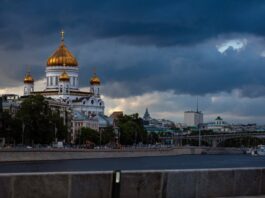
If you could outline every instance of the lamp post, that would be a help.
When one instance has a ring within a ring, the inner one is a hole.
[[[55,131],[55,143],[57,143],[57,128],[55,123],[54,133]]]
[[[199,147],[201,147],[201,133],[200,126],[202,125],[198,124],[199,138]]]
[[[100,137],[100,149],[101,147],[102,135],[102,129],[99,129]]]
[[[24,122],[22,122],[22,145],[24,145],[24,134],[25,126]]]

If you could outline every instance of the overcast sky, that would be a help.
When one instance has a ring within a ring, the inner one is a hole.
[[[96,67],[102,82],[102,93],[106,103],[106,115],[115,110],[122,110],[127,114],[139,112],[142,116],[147,106],[152,117],[170,119],[176,122],[183,122],[183,111],[196,109],[196,97],[199,96],[199,107],[204,113],[206,121],[211,121],[218,115],[222,116],[226,121],[234,123],[254,123],[265,124],[265,27],[264,23],[265,15],[265,1],[233,0],[211,0],[197,1],[185,0],[181,1],[173,0],[108,0],[104,1],[64,0],[47,0],[43,1],[29,0],[0,0],[0,93],[22,93],[23,77],[29,67],[36,82],[36,90],[43,89],[44,85],[45,68],[47,59],[60,44],[60,31],[63,27],[65,34],[65,42],[68,48],[78,60],[80,68],[80,86],[87,90],[89,79],[92,74],[92,68]]]

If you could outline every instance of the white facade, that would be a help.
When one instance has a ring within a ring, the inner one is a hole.
[[[196,126],[197,127],[198,125],[203,123],[203,113],[199,111],[185,111],[184,114],[184,122],[187,126],[192,127]]]
[[[31,92],[34,92],[34,83],[24,83],[24,96],[26,96],[30,95]]]
[[[51,90],[58,90],[59,80],[59,76],[63,73],[61,72],[66,71],[70,78],[70,90],[79,90],[79,80],[78,73],[79,69],[76,65],[75,67],[69,66],[52,66],[50,67],[46,67],[46,91]]]
[[[109,124],[108,120],[104,117],[104,113],[105,105],[103,101],[100,96],[100,86],[101,82],[99,77],[95,73],[90,80],[90,86],[87,91],[83,91],[79,90],[79,68],[77,60],[67,48],[64,43],[63,31],[61,43],[58,49],[48,59],[45,72],[46,74],[46,88],[42,91],[34,91],[34,81],[32,77],[28,74],[24,77],[24,96],[41,94],[55,104],[64,104],[63,108],[65,108],[71,112],[77,112],[73,115],[71,133],[72,143],[76,137],[76,132],[82,127],[87,127],[92,128],[98,131],[100,127],[102,128],[108,126]],[[82,119],[76,118],[75,115],[83,115]]]
[[[90,88],[91,93],[93,93],[96,97],[100,97],[100,86],[98,85],[91,85]]]
[[[64,43],[64,37],[62,37],[61,43],[59,47],[52,56],[48,58],[46,69],[46,87],[44,91],[34,92],[36,94],[41,94],[48,98],[66,102],[72,109],[74,111],[81,112],[88,116],[91,114],[100,114],[104,115],[104,108],[105,108],[103,100],[100,97],[100,79],[94,74],[90,81],[90,88],[86,91],[79,91],[79,67],[77,61],[70,51],[66,47]],[[67,80],[59,80],[62,74],[67,75]]]

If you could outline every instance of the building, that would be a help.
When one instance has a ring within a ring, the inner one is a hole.
[[[207,128],[208,130],[212,130],[214,132],[228,132],[232,130],[232,129],[228,123],[223,120],[219,115],[214,121],[214,122],[209,123],[207,124]]]
[[[213,132],[226,133],[247,132],[255,132],[257,129],[257,125],[255,124],[230,124],[225,121],[219,115],[214,121],[206,124],[208,130],[212,130]]]
[[[18,102],[19,98],[19,96],[15,94],[3,94],[2,97],[2,111],[8,112],[12,115],[14,115],[18,110],[20,106],[20,103]]]
[[[143,117],[143,123],[144,127],[148,133],[154,132],[155,133],[159,133],[163,132],[173,133],[176,132],[172,129],[176,127],[175,126],[174,122],[170,121],[171,120],[161,119],[156,119],[152,118],[148,110],[148,108],[147,107]]]
[[[64,101],[75,111],[82,112],[88,116],[91,114],[104,114],[104,102],[100,96],[100,86],[101,82],[99,77],[94,73],[90,80],[90,89],[86,91],[80,91],[79,86],[79,65],[76,59],[66,46],[64,40],[64,33],[62,30],[61,35],[61,42],[57,50],[48,58],[46,66],[46,88],[41,91],[34,91],[34,80],[31,74],[29,73],[26,74],[24,80],[24,96],[40,94],[47,98],[51,98],[57,100]]]
[[[76,141],[72,138],[76,138],[80,126],[94,129],[98,131],[102,128],[109,126],[113,123],[108,120],[104,114],[105,104],[101,97],[100,87],[101,81],[95,71],[89,81],[89,90],[85,91],[81,91],[79,88],[79,65],[77,60],[71,52],[67,48],[64,41],[64,30],[61,33],[61,41],[59,46],[52,55],[48,58],[45,69],[46,77],[46,89],[37,92],[34,88],[34,80],[32,74],[27,73],[24,78],[24,97],[31,95],[43,95],[48,100],[50,107],[59,111],[65,122],[69,127],[69,131],[72,142]]]
[[[185,111],[184,114],[184,124],[188,126],[189,127],[197,127],[201,124],[203,124],[203,113],[200,111]]]
[[[123,116],[123,111],[115,111],[110,115],[110,119],[111,118],[114,120],[118,119],[118,118]]]

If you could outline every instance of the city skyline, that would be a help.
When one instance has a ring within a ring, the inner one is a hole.
[[[229,122],[240,123],[256,123],[265,124],[265,110],[263,106],[265,99],[265,49],[263,21],[265,3],[244,1],[225,1],[220,3],[209,1],[203,3],[188,1],[157,1],[152,3],[136,1],[132,2],[126,1],[85,2],[81,1],[58,1],[51,3],[51,1],[40,2],[30,1],[18,2],[2,1],[0,9],[0,46],[1,70],[0,93],[17,93],[22,95],[23,89],[23,78],[29,67],[36,83],[35,87],[40,90],[44,85],[44,73],[47,56],[53,52],[59,42],[61,28],[65,29],[65,41],[67,46],[76,56],[80,64],[80,85],[84,90],[88,89],[89,79],[93,72],[91,68],[96,67],[103,84],[103,97],[106,102],[106,114],[116,110],[123,110],[126,114],[137,112],[142,116],[147,106],[152,116],[156,118],[164,118],[179,122],[183,122],[183,111],[196,109],[196,97],[199,96],[200,108],[204,113],[205,121],[210,121],[219,115]]]

